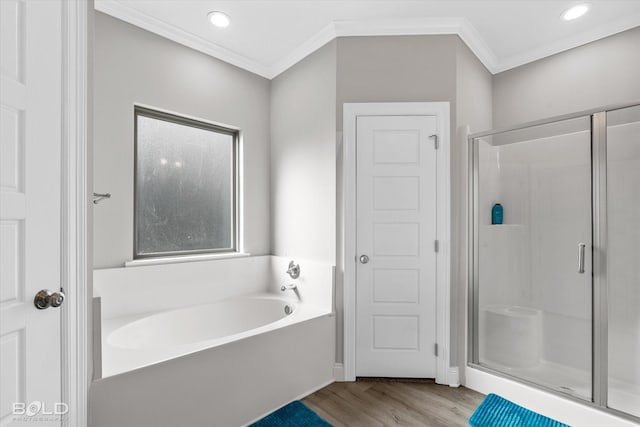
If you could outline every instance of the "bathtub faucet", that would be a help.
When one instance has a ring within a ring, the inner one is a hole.
[[[295,284],[291,284],[287,285],[283,285],[281,288],[281,291],[284,292],[287,290],[293,290],[297,289],[297,285]]]

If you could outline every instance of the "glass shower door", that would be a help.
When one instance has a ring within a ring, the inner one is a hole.
[[[640,417],[640,216],[640,106],[612,111],[607,113],[607,229],[608,245],[607,268],[608,299],[608,407]]]
[[[590,116],[474,138],[474,192],[475,210],[474,233],[474,267],[475,323],[474,362],[505,374],[590,401],[592,397],[592,289],[591,260],[592,242],[591,145]],[[502,210],[502,221],[495,210]]]

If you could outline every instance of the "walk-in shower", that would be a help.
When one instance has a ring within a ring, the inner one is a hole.
[[[469,359],[472,366],[528,383],[632,417],[640,417],[640,105],[634,103],[564,116],[507,129],[470,135],[470,325]],[[502,208],[501,224],[492,219],[492,209],[498,203]]]

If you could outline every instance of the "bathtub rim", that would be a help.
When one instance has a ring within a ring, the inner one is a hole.
[[[181,347],[186,347],[200,343],[219,340],[228,337],[232,337],[267,326],[272,325],[295,314],[299,308],[301,302],[295,302],[291,299],[283,298],[279,298],[276,296],[257,295],[237,296],[214,302],[203,303],[157,311],[139,315],[120,316],[105,320],[110,322],[121,324],[117,326],[110,325],[108,334],[104,335],[104,342],[111,347],[127,350],[150,350],[164,348],[168,348],[177,349]],[[114,343],[114,334],[121,334],[123,329],[131,327],[134,325],[150,320],[156,317],[171,316],[183,311],[188,312],[195,309],[200,310],[207,306],[211,306],[211,311],[216,309],[212,306],[222,305],[231,300],[245,300],[243,299],[271,301],[282,304],[283,312],[278,318],[267,323],[263,323],[258,326],[243,331],[207,339],[176,344],[169,344],[165,347],[159,346],[128,347]],[[283,309],[288,306],[294,310],[288,314]],[[122,323],[118,321],[122,319]]]
[[[327,310],[322,307],[298,301],[292,298],[269,292],[258,292],[235,296],[213,303],[196,304],[169,310],[160,310],[153,312],[147,312],[134,315],[119,316],[102,319],[102,321],[121,321],[118,326],[111,325],[107,332],[104,327],[104,322],[101,326],[101,360],[102,364],[101,375],[96,381],[108,378],[112,378],[158,365],[168,363],[175,359],[189,356],[234,342],[250,339],[256,336],[300,323],[304,323],[325,317],[335,317],[335,311]],[[249,297],[260,297],[270,299],[275,299],[294,304],[295,308],[293,313],[275,321],[250,330],[220,338],[202,341],[192,345],[190,350],[188,344],[174,354],[167,354],[154,358],[154,360],[137,363],[135,367],[123,369],[105,369],[105,349],[122,353],[133,353],[140,352],[140,350],[124,349],[111,345],[106,341],[110,333],[127,324],[153,315],[176,310],[181,310],[196,306],[220,303],[233,299],[243,299]]]

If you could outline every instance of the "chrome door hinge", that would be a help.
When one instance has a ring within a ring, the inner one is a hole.
[[[434,243],[434,252],[439,252],[439,240],[435,240]]]
[[[434,343],[434,354],[437,358],[438,354],[438,344],[436,343]]]
[[[434,147],[436,150],[439,149],[439,138],[437,134],[434,134],[429,136],[430,138],[434,138]]]

